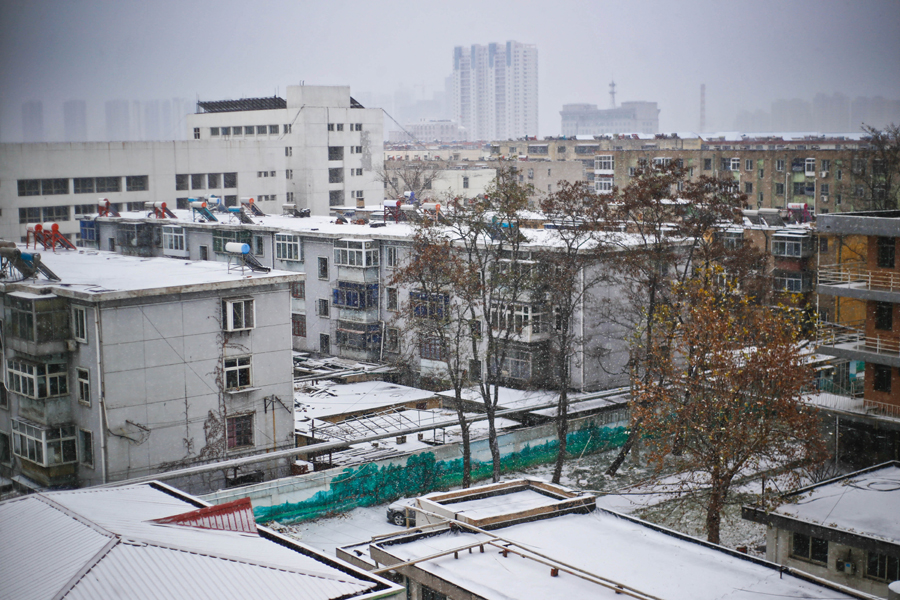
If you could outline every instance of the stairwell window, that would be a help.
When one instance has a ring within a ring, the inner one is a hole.
[[[73,338],[77,341],[87,344],[86,310],[81,307],[73,307],[72,312],[72,326]]]
[[[248,355],[242,357],[224,358],[224,368],[225,390],[236,390],[251,386],[251,359]]]
[[[240,331],[254,329],[255,320],[254,299],[236,299],[234,300],[223,300],[223,324],[225,331]]]
[[[89,407],[91,403],[90,386],[90,374],[87,369],[79,368],[75,368],[77,385],[76,392],[78,402]]]

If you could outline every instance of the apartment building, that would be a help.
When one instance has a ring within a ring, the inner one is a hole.
[[[221,262],[172,260],[89,250],[45,250],[37,260],[30,247],[4,247],[0,297],[3,303],[2,356],[5,386],[0,397],[0,473],[28,488],[94,485],[148,475],[164,470],[293,446],[293,429],[290,319],[291,289],[303,283],[303,274],[270,271],[247,273]],[[227,476],[237,478],[244,474],[235,471]]]
[[[635,136],[580,136],[575,139],[511,140],[490,143],[491,157],[524,161],[577,161],[583,164],[586,179],[594,182],[597,193],[611,192],[614,187],[625,187],[638,169],[676,162],[685,166],[691,179],[729,173],[747,196],[747,208],[787,208],[792,204],[806,204],[810,213],[819,214],[849,210],[867,193],[861,181],[870,166],[860,151],[866,149],[865,141],[859,136],[846,136],[842,138],[821,138],[817,136],[799,136],[795,138],[747,138],[729,139],[727,135],[708,138],[683,138],[673,135]]]
[[[818,226],[821,232],[837,236],[862,236],[866,237],[865,252],[859,261],[819,266],[819,295],[853,299],[864,305],[864,323],[841,323],[827,330],[820,342],[819,351],[843,359],[865,363],[863,399],[867,412],[896,418],[900,417],[900,259],[900,211],[877,211],[824,215],[820,216]]]
[[[561,132],[562,136],[596,135],[626,133],[656,134],[659,130],[659,110],[656,102],[633,101],[631,102],[622,102],[618,107],[606,109],[599,109],[595,104],[565,104],[560,112],[561,118]]]
[[[186,141],[0,144],[0,239],[24,240],[29,224],[57,222],[62,233],[74,241],[79,231],[77,218],[96,213],[98,198],[108,199],[116,210],[142,210],[146,202],[166,202],[169,208],[186,207],[187,198],[208,195],[220,196],[226,205],[236,207],[242,198],[252,198],[267,212],[280,211],[283,203],[291,203],[320,215],[327,215],[330,207],[382,201],[383,186],[375,171],[383,165],[383,114],[381,109],[365,109],[350,96],[350,87],[289,86],[284,97],[198,102],[197,113],[186,118],[189,135]]]
[[[466,47],[459,46],[454,49],[453,62],[453,119],[466,130],[469,140],[515,139],[520,137],[538,135],[538,51],[535,45],[509,41],[505,45],[496,43]]]

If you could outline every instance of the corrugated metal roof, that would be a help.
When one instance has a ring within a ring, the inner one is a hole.
[[[82,522],[35,496],[29,496],[0,503],[0,531],[4,540],[0,545],[0,598],[22,600],[51,598],[89,561],[113,538]]]
[[[59,594],[68,598],[243,598],[296,598],[307,600],[349,597],[377,589],[379,584],[366,576],[355,577],[352,568],[341,569],[318,558],[316,551],[273,542],[254,532],[200,528],[152,522],[159,519],[200,514],[200,521],[215,515],[217,506],[197,511],[198,505],[148,484],[121,487],[44,493],[0,503],[0,528],[5,542],[0,545],[0,600],[51,598]]]
[[[163,524],[168,524],[217,530],[232,531],[257,534],[256,523],[254,519],[251,501],[248,497],[223,504],[204,508],[189,512],[155,520],[153,522]]]
[[[245,111],[268,110],[282,109],[286,108],[286,100],[276,96],[277,97],[250,98],[235,100],[209,101],[197,102],[198,108],[207,113],[216,112],[226,112]]]

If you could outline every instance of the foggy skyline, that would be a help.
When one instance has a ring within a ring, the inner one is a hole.
[[[110,100],[144,101],[179,98],[206,100],[283,95],[287,85],[349,85],[352,94],[393,95],[402,85],[418,100],[444,90],[455,46],[514,40],[537,45],[539,52],[539,135],[558,135],[563,103],[609,104],[608,83],[615,78],[618,102],[633,100],[655,101],[660,105],[660,131],[696,131],[699,124],[700,84],[706,83],[707,130],[730,130],[740,112],[770,111],[772,102],[781,99],[813,100],[815,94],[900,98],[900,2],[827,1],[728,3],[702,1],[674,2],[461,2],[437,5],[418,2],[241,3],[237,2],[73,2],[4,2],[0,7],[0,86],[4,89],[0,109],[0,140],[21,141],[23,102],[42,101],[45,140],[63,139],[63,103],[73,99],[86,101],[88,138],[95,139],[105,131],[104,106]],[[182,130],[165,137],[184,137]]]

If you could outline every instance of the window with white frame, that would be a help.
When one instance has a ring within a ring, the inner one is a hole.
[[[317,310],[317,315],[324,318],[329,318],[330,314],[330,304],[328,299],[318,299],[316,304]]]
[[[739,171],[740,169],[740,158],[732,158],[730,161],[729,170],[734,171]]]
[[[75,306],[72,310],[72,328],[73,338],[77,341],[84,343],[88,342],[87,341],[86,308]]]
[[[785,171],[785,159],[777,159],[776,162],[776,171],[781,172]]]
[[[754,169],[754,161],[751,159],[745,159],[745,170],[748,171],[753,171]]]
[[[223,362],[224,370],[225,390],[237,390],[251,386],[251,358],[248,356],[225,358]]]
[[[509,348],[501,364],[501,375],[506,378],[525,380],[531,379],[532,373],[532,357],[531,352],[513,348]]]
[[[662,157],[653,158],[653,166],[657,169],[661,168],[666,167],[671,163],[672,158]]]
[[[392,269],[396,268],[399,264],[399,256],[398,252],[399,248],[396,246],[385,246],[385,259],[386,267]]]
[[[608,194],[612,193],[613,187],[613,178],[599,178],[595,180],[594,184],[595,192],[598,194]]]
[[[379,262],[379,253],[377,248],[375,242],[366,240],[335,240],[334,245],[334,256],[335,264],[341,266],[369,267],[378,266]]]
[[[89,407],[91,403],[90,382],[90,374],[88,370],[83,368],[75,368],[76,380],[76,393],[78,402]]]
[[[816,158],[807,158],[805,161],[805,175],[810,176],[814,176],[816,172]]]
[[[235,299],[233,300],[223,300],[223,324],[225,331],[237,331],[248,330],[254,328],[255,318],[254,299]]]
[[[94,467],[93,439],[92,432],[84,429],[78,429],[78,446],[79,462],[84,465],[90,467]]]
[[[66,363],[53,363],[45,364],[28,362],[17,359],[10,359],[7,363],[7,386],[9,391],[28,397],[38,399],[59,396],[68,394],[68,375]]]
[[[59,427],[47,427],[20,419],[12,419],[13,453],[21,458],[45,467],[72,463],[77,462],[76,434],[74,425],[66,425]]]
[[[610,171],[614,170],[614,155],[602,155],[595,157],[595,170]]]
[[[275,254],[277,259],[289,261],[301,261],[301,249],[299,237],[287,234],[275,234]]]
[[[186,249],[184,228],[179,226],[164,226],[162,229],[162,238],[164,251],[171,251],[184,252]]]
[[[226,419],[227,447],[229,450],[241,448],[250,447],[254,445],[253,438],[253,413],[248,414],[231,416]]]

